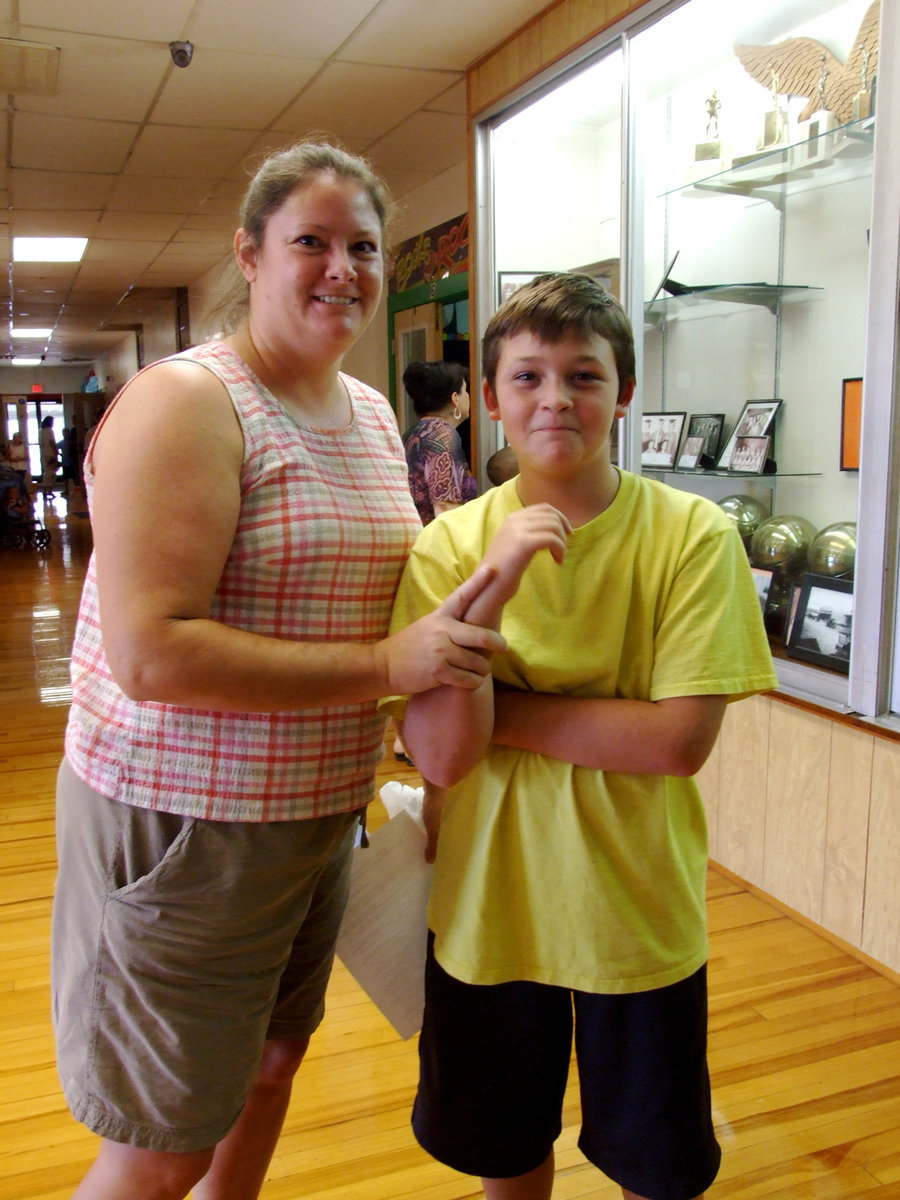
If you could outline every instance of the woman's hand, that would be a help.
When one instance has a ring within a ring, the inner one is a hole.
[[[383,653],[390,694],[411,695],[445,684],[475,690],[490,672],[490,655],[505,649],[505,641],[495,630],[465,621],[466,613],[481,594],[494,583],[496,573],[493,568],[482,565],[435,610],[380,643],[377,648]]]

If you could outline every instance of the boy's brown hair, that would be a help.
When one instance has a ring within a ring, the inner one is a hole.
[[[618,373],[620,393],[635,376],[635,355],[633,334],[630,322],[618,300],[591,277],[583,274],[559,272],[540,275],[517,289],[500,307],[489,321],[482,343],[482,372],[491,390],[495,392],[496,371],[503,341],[525,330],[551,345],[572,332],[587,337],[596,334],[606,339],[612,347]]]

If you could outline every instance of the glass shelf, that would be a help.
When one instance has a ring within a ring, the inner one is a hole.
[[[845,124],[815,137],[748,156],[725,170],[666,191],[662,195],[680,195],[701,197],[713,193],[765,199],[780,209],[786,194],[824,181],[825,174],[832,183],[835,178],[852,177],[870,169],[868,161],[872,154],[874,138],[874,116]]]
[[[665,296],[645,303],[644,308],[645,320],[652,325],[658,325],[679,308],[709,302],[721,302],[765,306],[774,316],[783,301],[810,300],[825,289],[805,285],[761,284],[735,284],[715,285],[695,288],[676,295]]]
[[[725,470],[709,469],[688,469],[641,466],[641,474],[689,476],[695,479],[713,478],[742,480],[746,481],[755,480],[763,482],[789,478],[821,478],[822,472],[802,472],[780,471],[769,473],[735,472]]]

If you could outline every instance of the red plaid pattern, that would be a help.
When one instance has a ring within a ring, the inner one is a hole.
[[[244,432],[245,450],[241,479],[242,505],[233,545],[219,582],[212,615],[225,624],[266,635],[302,641],[372,642],[387,635],[396,584],[420,523],[409,492],[406,465],[393,414],[384,397],[351,377],[341,376],[351,396],[355,420],[339,432],[299,428],[233,351],[221,343],[208,343],[180,356],[202,364],[223,380]],[[210,712],[129,700],[116,685],[105,658],[99,621],[94,560],[86,576],[72,656],[73,701],[66,737],[66,755],[79,776],[101,794],[133,804],[206,819],[244,821],[292,820],[351,810],[370,802],[374,767],[383,753],[384,720],[373,703],[273,714]],[[90,496],[90,463],[85,474]]]

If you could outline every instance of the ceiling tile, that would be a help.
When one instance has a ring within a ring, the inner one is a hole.
[[[298,100],[275,122],[274,128],[299,135],[320,128],[323,114],[327,114],[327,131],[339,139],[352,138],[370,140],[382,135],[417,109],[448,89],[459,78],[450,72],[422,70],[337,62],[330,65],[305,90]]]
[[[12,145],[11,166],[40,169],[52,163],[55,170],[108,173],[113,174],[121,169],[139,127],[135,124],[71,118],[24,112],[16,114]]]
[[[457,162],[466,158],[466,123],[463,118],[450,114],[420,111],[372,145],[369,150],[373,163],[385,169],[400,167],[405,168],[414,167],[430,175],[447,168]]]
[[[337,3],[317,3],[294,0],[266,0],[265,4],[240,4],[230,0],[199,0],[187,28],[187,36],[196,46],[263,54],[325,58],[333,54],[378,4],[378,0],[341,0]]]
[[[138,122],[142,120],[171,62],[167,46],[107,37],[93,37],[81,34],[59,33],[53,38],[61,49],[56,95],[47,97],[26,93],[17,94],[16,103],[19,110],[77,117]],[[31,28],[22,31],[21,37],[39,39],[42,30]]]
[[[13,231],[16,236],[37,237],[49,236],[88,237],[95,236],[98,230],[100,215],[99,211],[80,211],[74,208],[63,210],[34,210],[19,207],[14,211]]]
[[[100,209],[105,205],[116,185],[115,175],[90,174],[36,169],[13,169],[10,173],[10,191],[15,208],[44,208],[55,209],[63,206],[75,209]]]
[[[245,153],[252,140],[252,133],[222,129],[186,128],[163,125],[150,125],[141,131],[125,170],[126,174],[184,178],[216,176],[220,175]]]
[[[547,8],[547,0],[456,0],[452,4],[428,5],[427,16],[423,14],[422,0],[382,0],[366,23],[340,51],[337,58],[347,61],[402,65],[410,62],[410,43],[414,43],[416,64],[421,67],[463,71],[488,48],[496,45],[527,20]]]
[[[39,26],[50,29],[90,33],[102,32],[106,36],[133,39],[159,41],[167,45],[168,41],[180,38],[181,32],[194,6],[194,0],[155,0],[151,3],[126,3],[116,0],[18,0],[19,20],[23,26]]]
[[[113,239],[167,241],[175,234],[183,219],[181,215],[169,213],[121,212],[105,212],[100,219],[94,236],[105,239]]]
[[[463,116],[467,115],[467,94],[465,76],[460,81],[444,91],[423,106],[430,111],[437,111],[451,113]]]
[[[294,99],[321,65],[321,60],[203,50],[198,46],[190,68],[171,71],[152,115],[153,122],[159,124],[209,126],[225,129],[265,130]],[[223,79],[228,81],[228,87],[221,86]]]
[[[193,210],[201,206],[215,185],[213,178],[196,178],[188,179],[136,176],[119,176],[112,182],[107,207],[113,211],[140,212],[164,212],[175,213]]]

